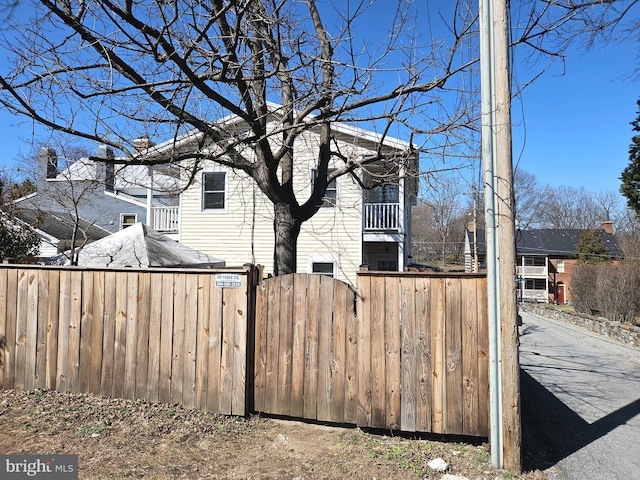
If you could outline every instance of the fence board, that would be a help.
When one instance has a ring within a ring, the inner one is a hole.
[[[256,294],[256,321],[255,332],[256,336],[255,345],[254,370],[255,368],[254,389],[254,408],[258,411],[266,411],[266,405],[265,394],[266,390],[267,354],[268,296],[268,282],[262,282],[258,284]]]
[[[446,319],[445,304],[445,279],[441,278],[436,278],[431,281],[432,291],[430,306],[431,334],[431,347],[432,357],[431,362],[433,375],[432,382],[432,431],[435,433],[444,433],[446,421],[446,380],[445,341],[445,323]]]
[[[317,360],[317,393],[317,420],[331,421],[331,338],[332,330],[331,326],[333,297],[334,291],[334,282],[332,278],[320,276],[320,286],[318,302],[318,325],[317,329],[318,333]]]
[[[5,344],[5,365],[4,388],[11,389],[15,386],[14,382],[16,373],[15,355],[16,345],[17,301],[13,303],[12,299],[17,299],[18,281],[18,270],[7,270],[7,283],[6,296],[7,300],[6,309],[6,324],[5,333],[6,337]]]
[[[363,426],[372,426],[372,390],[371,357],[371,324],[370,320],[373,306],[371,288],[371,276],[358,277],[357,313],[358,313],[357,323],[358,329],[358,362],[359,366],[358,379],[358,401],[357,424]]]
[[[267,295],[267,304],[266,317],[268,323],[266,333],[266,356],[265,389],[264,403],[266,411],[277,411],[278,406],[277,401],[277,385],[279,362],[279,337],[280,333],[279,318],[280,290],[279,276],[278,281],[268,282]]]
[[[416,340],[417,327],[415,314],[417,294],[416,278],[401,278],[400,283],[400,291],[401,295],[400,306],[401,344],[401,394],[402,404],[401,408],[400,429],[407,431],[416,431],[416,413],[418,397],[417,392],[418,387],[416,377],[419,368],[417,351],[418,347]]]
[[[446,376],[446,408],[444,432],[453,434],[463,432],[463,387],[462,364],[462,314],[461,283],[459,278],[453,278],[446,281],[445,348]]]
[[[49,290],[49,276],[45,274],[38,274],[38,296],[37,300],[38,308],[37,312],[36,355],[34,378],[34,388],[45,388],[47,380],[46,375],[46,357],[47,345],[48,317],[49,313],[48,308],[50,291]],[[53,293],[58,294],[57,289]],[[2,315],[0,312],[0,319]]]
[[[183,399],[184,369],[185,349],[185,320],[186,310],[185,293],[186,283],[185,274],[177,272],[174,276],[174,299],[173,322],[173,335],[171,375],[171,403],[181,403]]]
[[[60,316],[59,317],[58,342],[57,373],[56,388],[63,393],[69,391],[69,381],[70,373],[68,370],[70,350],[69,347],[69,331],[71,323],[71,271],[61,271],[59,288],[60,292],[59,307]]]
[[[14,360],[16,367],[16,371],[14,381],[14,389],[25,389],[25,380],[27,365],[26,366],[27,354],[27,329],[29,305],[29,297],[28,293],[29,279],[28,271],[24,270],[20,270],[18,274],[16,325],[16,338]]]
[[[231,413],[234,415],[243,415],[246,411],[246,395],[245,393],[247,373],[247,325],[248,319],[247,314],[247,310],[246,294],[248,287],[247,283],[248,279],[244,276],[242,287],[232,289],[231,296],[233,297],[234,311],[234,323],[233,364],[232,363],[233,372],[231,376],[233,385],[232,394]]]
[[[359,377],[358,372],[359,368],[358,357],[359,340],[356,291],[349,287],[346,302],[351,314],[346,315],[345,337],[345,399],[344,422],[357,424],[358,414],[358,383]]]
[[[150,300],[151,276],[149,272],[141,272],[138,276],[138,286],[136,294],[137,300],[137,313],[136,317],[137,329],[136,361],[135,384],[135,398],[145,399],[147,397],[150,345],[150,321],[151,317],[150,306]]]
[[[334,282],[334,298],[332,303],[333,309],[331,359],[330,365],[331,379],[330,417],[332,422],[336,422],[343,423],[345,416],[345,358],[346,354],[345,337],[345,331],[347,323],[348,307],[348,298],[349,290],[347,284],[339,282]]]
[[[223,290],[223,323],[224,327],[221,333],[220,381],[219,390],[219,409],[222,414],[231,414],[233,406],[233,384],[232,371],[234,363],[234,347],[236,320],[236,308],[233,295],[225,287]]]
[[[174,274],[170,273],[162,274],[162,301],[160,342],[159,375],[158,400],[165,403],[171,403],[171,385],[173,358],[173,330],[174,308],[175,297],[174,284]]]
[[[307,301],[308,297],[307,282],[307,276],[303,274],[296,274],[294,277],[293,288],[293,303],[292,322],[293,326],[292,349],[291,376],[291,399],[289,411],[289,415],[296,417],[302,417],[304,410],[304,390],[305,356],[305,347],[307,314]]]
[[[149,345],[147,379],[147,388],[146,397],[149,401],[156,402],[159,400],[160,367],[160,350],[162,311],[162,284],[163,274],[150,275],[149,316]]]
[[[104,307],[105,313],[103,327],[103,353],[102,358],[100,389],[102,395],[109,396],[113,395],[113,374],[116,338],[116,326],[118,314],[116,310],[116,272],[108,271],[104,275]]]
[[[480,431],[479,419],[480,397],[478,386],[478,323],[476,319],[477,283],[462,285],[462,299],[463,303],[461,315],[462,335],[462,349],[463,355],[462,362],[463,392],[462,396],[464,413],[463,418],[463,432],[467,435],[479,435]]]
[[[93,276],[91,272],[87,272],[82,276],[81,293],[81,307],[80,330],[81,333],[79,351],[79,358],[80,364],[89,366],[89,368],[83,368],[79,373],[79,391],[84,392],[89,392],[89,383],[91,376],[91,367],[92,347],[91,340],[93,335],[92,331],[96,326],[93,317],[94,293]]]
[[[278,281],[280,290],[280,299],[285,298],[290,300],[280,302],[278,310],[277,318],[279,334],[278,355],[277,360],[278,364],[276,380],[277,413],[284,415],[290,415],[291,395],[291,380],[293,365],[293,309],[294,281],[295,275],[286,275],[278,277]]]
[[[318,375],[318,350],[319,306],[319,297],[315,295],[309,295],[307,299],[307,317],[305,337],[305,349],[304,382],[303,389],[304,393],[303,410],[303,414],[304,418],[308,418],[315,419],[317,415]],[[307,285],[309,292],[316,292],[320,290],[320,276],[309,276]]]
[[[398,429],[400,426],[401,412],[400,383],[401,365],[400,358],[401,342],[400,333],[400,314],[399,316],[400,297],[399,292],[401,279],[385,279],[385,306],[384,331],[386,351],[385,366],[385,371],[386,385],[385,389],[386,395],[385,401],[386,407],[385,422],[385,426],[391,429]]]
[[[209,360],[208,377],[207,410],[214,412],[220,412],[220,408],[221,366],[221,351],[222,333],[224,324],[223,319],[223,289],[216,286],[212,283],[210,287],[211,307],[211,315],[209,319],[209,333],[208,356]]]
[[[416,431],[432,432],[432,404],[433,374],[431,350],[431,330],[432,322],[430,304],[431,306],[431,279],[418,276],[415,280],[416,284],[416,305],[415,309],[416,321],[416,352],[417,358],[416,368],[417,388],[416,421]]]
[[[93,303],[90,307],[92,310],[92,318],[93,322],[91,331],[90,346],[89,372],[88,392],[99,395],[101,387],[100,380],[103,352],[103,333],[105,318],[105,306],[104,302],[105,288],[105,272],[96,271],[92,272],[93,282]]]
[[[126,338],[125,347],[124,378],[124,398],[134,398],[136,393],[137,349],[138,321],[138,298],[137,298],[139,279],[139,273],[130,271],[127,275],[126,302],[126,314],[124,320],[126,324],[125,333]]]
[[[115,335],[113,359],[112,395],[116,397],[123,398],[125,393],[126,356],[127,324],[127,319],[129,315],[127,311],[127,300],[128,286],[127,288],[128,275],[118,275],[116,278],[115,301]]]
[[[6,321],[4,322],[0,320],[0,388],[4,388],[4,380],[6,364],[6,359],[7,351],[9,351],[9,347],[7,343],[6,332]],[[7,275],[8,271],[5,269],[0,269],[0,319],[7,318]]]
[[[198,319],[198,304],[197,299],[198,283],[198,279],[197,275],[190,274],[185,276],[185,292],[184,339],[183,378],[183,395],[182,404],[187,408],[195,408],[196,404],[196,357],[197,341]]]
[[[374,277],[371,281],[371,308],[370,312],[371,332],[371,374],[372,382],[371,401],[372,407],[371,420],[372,426],[386,426],[386,407],[385,403],[386,397],[385,342],[385,284],[384,277]]]
[[[210,275],[198,276],[197,297],[198,310],[197,315],[197,339],[196,364],[198,368],[196,375],[197,382],[196,389],[196,408],[203,410],[207,409],[208,378],[207,371],[209,364],[209,351],[208,347],[210,334],[209,318],[211,309],[210,298]]]
[[[26,347],[25,378],[24,389],[31,390],[35,388],[37,372],[36,366],[37,360],[38,322],[38,316],[39,276],[37,270],[27,270],[28,284],[28,303],[26,336],[25,347]]]

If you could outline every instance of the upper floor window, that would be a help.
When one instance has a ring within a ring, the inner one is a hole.
[[[121,214],[120,217],[120,230],[122,230],[133,225],[137,222],[137,214]]]
[[[565,271],[565,264],[564,260],[558,260],[557,263],[557,272],[560,273],[564,273]]]
[[[225,172],[209,172],[203,173],[202,204],[202,210],[216,210],[225,208],[225,196],[226,176]]]
[[[327,185],[327,187],[323,199],[322,207],[332,207],[337,205],[337,184],[335,179]],[[317,171],[316,169],[311,169],[311,185],[312,189],[313,189]],[[327,174],[330,174],[336,170],[334,169],[329,169]]]

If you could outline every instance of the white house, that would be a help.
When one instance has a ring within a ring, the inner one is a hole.
[[[355,284],[356,271],[365,263],[372,270],[403,271],[411,254],[411,208],[417,193],[417,153],[407,166],[406,162],[367,165],[365,170],[355,171],[357,177],[346,175],[340,177],[328,187],[323,206],[311,219],[303,224],[298,241],[297,262],[298,272],[325,274]],[[225,259],[227,265],[258,264],[265,266],[265,274],[273,271],[274,240],[273,207],[251,178],[244,173],[209,161],[180,196],[180,215],[179,242],[207,254]],[[372,155],[380,143],[387,153],[409,151],[409,143],[343,124],[332,124],[332,131],[340,151],[353,158]],[[294,184],[301,201],[308,198],[317,157],[319,138],[317,132],[309,129],[296,140]],[[156,153],[177,146],[181,152],[189,151],[189,142],[199,142],[198,134],[192,133],[153,148]],[[382,179],[382,184],[370,189],[364,189],[359,185],[373,185]]]

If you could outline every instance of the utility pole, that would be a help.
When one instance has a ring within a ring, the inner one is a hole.
[[[482,119],[482,150],[484,177],[486,235],[490,365],[490,440],[492,465],[519,473],[522,469],[521,452],[521,423],[516,288],[515,232],[510,101],[511,102],[508,41],[509,37],[508,0],[480,0]]]

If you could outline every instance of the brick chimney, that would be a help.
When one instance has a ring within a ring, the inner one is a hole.
[[[147,150],[155,145],[154,143],[149,140],[151,139],[144,137],[146,138],[138,138],[134,139],[134,153],[136,154],[140,154],[146,152]]]
[[[601,223],[601,229],[605,231],[605,233],[609,234],[613,234],[613,222],[611,221],[606,221]]]
[[[46,147],[42,147],[39,152],[38,157],[38,173],[39,181],[46,181],[46,179],[56,179],[58,172],[58,167],[57,163],[58,159],[56,151],[54,149]]]

